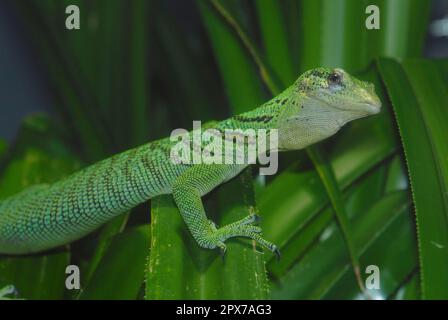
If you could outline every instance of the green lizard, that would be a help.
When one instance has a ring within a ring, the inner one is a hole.
[[[251,214],[241,220],[219,228],[206,216],[201,197],[241,172],[249,164],[174,164],[170,159],[170,150],[175,142],[168,137],[113,156],[51,185],[39,185],[28,188],[21,192],[0,202],[0,254],[25,254],[38,252],[69,243],[84,236],[114,217],[157,195],[172,194],[176,204],[188,228],[199,246],[210,249],[217,248],[225,251],[225,240],[234,237],[247,237],[253,239],[273,252],[279,253],[275,245],[262,238],[260,227],[255,225],[257,215]],[[333,135],[347,122],[380,112],[381,104],[372,84],[360,81],[340,69],[317,68],[304,73],[297,81],[278,96],[253,110],[216,123],[210,126],[220,132],[226,129],[253,129],[278,130],[278,150],[298,150]]]

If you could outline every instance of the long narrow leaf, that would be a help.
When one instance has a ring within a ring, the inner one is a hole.
[[[446,85],[441,75],[430,62],[406,62],[403,67],[393,60],[381,59],[378,64],[392,101],[407,161],[413,194],[417,223],[422,292],[422,297],[428,299],[440,299],[448,297],[448,288],[443,284],[448,282],[448,275],[445,271],[448,267],[448,208],[446,200],[446,188],[448,184],[447,167],[447,147],[446,133],[448,129],[446,119],[447,96]]]
[[[135,299],[137,298],[143,283],[150,241],[150,228],[148,224],[143,226],[129,230],[115,237],[108,248],[88,285],[83,291],[79,298],[91,300],[100,299]]]
[[[315,299],[323,296],[341,276],[347,267],[346,259],[342,259],[344,248],[342,236],[337,228],[332,228],[332,233],[323,237],[318,245],[311,251],[294,267],[285,275],[279,284],[273,291],[273,298],[278,299]],[[407,214],[409,207],[408,197],[406,192],[398,192],[383,199],[379,202],[366,213],[355,224],[354,240],[360,244],[361,253],[365,252],[376,240],[379,236],[389,229],[392,222]],[[310,271],[309,266],[314,266]]]
[[[290,49],[286,30],[285,18],[281,9],[281,5],[278,1],[272,0],[267,0],[263,1],[255,1],[258,16],[267,59],[270,66],[282,81],[285,87],[294,81],[296,77],[293,66],[293,61]]]
[[[256,251],[252,244],[246,240],[234,239],[227,242],[227,250],[225,258],[219,257],[219,251],[200,248],[189,233],[181,217],[170,196],[163,196],[155,199],[152,205],[152,228],[151,253],[147,272],[146,289],[146,299],[266,299],[268,286],[264,265],[262,253]],[[232,222],[249,214],[249,208],[254,207],[254,201],[252,193],[251,173],[247,171],[238,178],[220,187],[217,193],[212,194],[207,204],[206,209],[211,219],[221,225]]]

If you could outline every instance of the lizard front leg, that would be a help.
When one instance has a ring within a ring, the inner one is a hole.
[[[262,238],[261,233],[261,227],[251,225],[257,221],[256,215],[252,215],[218,229],[212,221],[207,218],[203,205],[201,197],[209,192],[217,186],[233,177],[245,167],[233,165],[222,165],[214,164],[212,165],[197,165],[193,166],[179,176],[173,184],[172,189],[174,199],[186,224],[194,238],[201,247],[212,249],[219,248],[223,251],[226,251],[225,241],[230,238],[235,237],[247,237],[255,240],[260,244],[266,247],[277,255],[279,254],[277,246]]]

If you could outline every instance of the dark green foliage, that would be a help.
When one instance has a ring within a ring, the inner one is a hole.
[[[282,298],[287,299],[355,299],[372,297],[386,299],[447,298],[446,274],[448,237],[447,142],[448,61],[420,60],[426,31],[430,0],[333,0],[179,1],[189,9],[185,16],[158,0],[27,0],[16,2],[16,8],[35,46],[35,60],[45,66],[45,76],[54,93],[54,120],[41,115],[25,119],[18,138],[6,149],[6,143],[0,141],[0,199],[36,183],[56,180],[89,163],[154,138],[168,135],[176,127],[190,128],[192,120],[220,119],[252,109],[290,84],[305,70],[320,66],[343,67],[360,78],[373,82],[383,103],[383,112],[374,117],[353,122],[336,135],[308,152],[298,151],[280,156],[281,172],[263,181],[247,170],[235,180],[218,188],[204,199],[210,217],[221,225],[235,220],[253,210],[260,212],[265,238],[279,245],[283,255],[279,263],[268,252],[260,253],[246,240],[230,240],[224,261],[217,251],[200,249],[193,241],[169,196],[154,199],[151,204],[119,217],[92,235],[65,248],[28,257],[0,257],[0,287],[13,282],[23,298],[138,299],[238,299]],[[363,281],[367,265],[378,265],[381,273],[381,289],[362,293],[351,268],[358,263]],[[78,293],[65,291],[65,266],[70,263],[80,265],[83,290]],[[77,4],[81,10],[81,31],[67,31],[64,26],[66,4]],[[381,14],[381,30],[365,29],[365,7],[370,4],[378,4]],[[376,61],[381,55],[396,59],[383,59]]]

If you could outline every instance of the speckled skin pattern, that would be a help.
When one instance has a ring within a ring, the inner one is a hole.
[[[192,235],[201,247],[225,249],[225,242],[228,238],[240,236],[252,238],[277,254],[277,246],[261,238],[261,227],[253,225],[257,220],[255,214],[219,229],[206,216],[201,198],[217,186],[231,179],[243,170],[248,164],[174,164],[170,159],[170,150],[175,142],[165,138],[113,156],[51,185],[40,185],[34,186],[0,202],[0,253],[11,254],[25,254],[41,251],[69,243],[86,235],[117,215],[121,214],[157,195],[172,194],[182,216]],[[216,122],[208,126],[221,132],[227,129],[278,129],[279,137],[278,146],[280,150],[299,150],[334,134],[347,122],[379,112],[381,104],[371,84],[359,81],[340,69],[317,68],[304,73],[294,84],[279,95],[256,109],[220,122]]]

